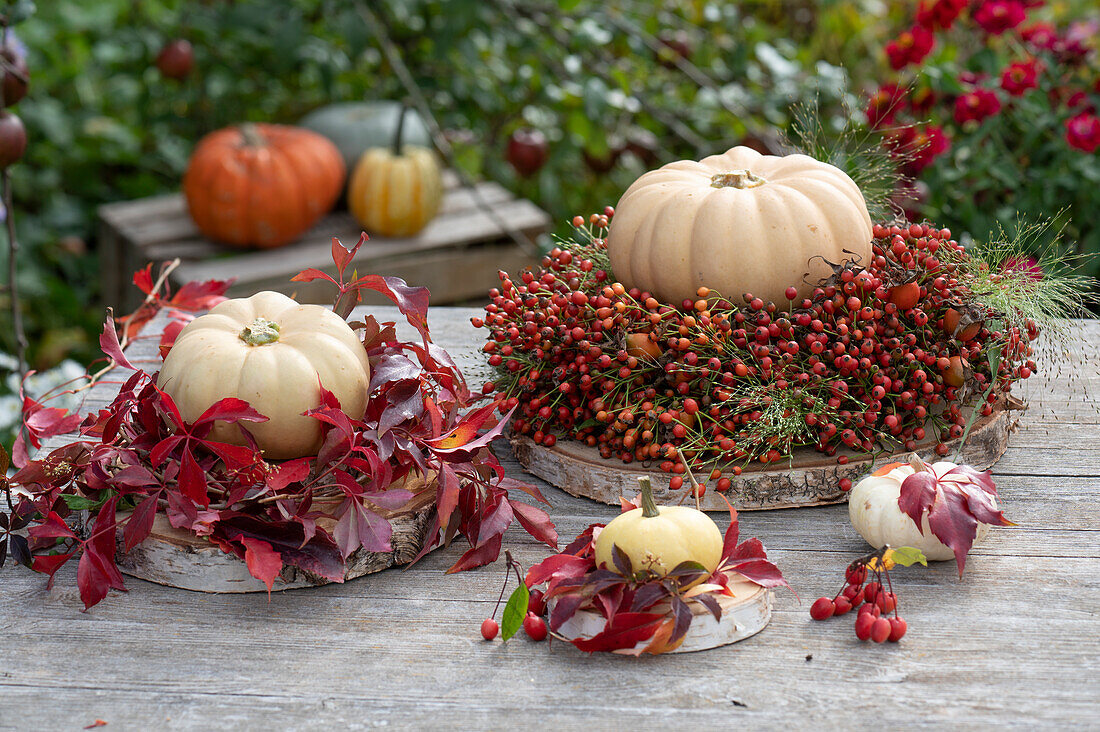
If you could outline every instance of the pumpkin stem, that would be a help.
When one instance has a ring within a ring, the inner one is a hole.
[[[279,340],[280,330],[278,323],[270,321],[261,317],[257,317],[253,322],[246,326],[239,334],[239,338],[247,344],[251,346],[258,346],[270,344]]]
[[[717,188],[731,187],[741,189],[752,188],[760,186],[767,182],[765,178],[761,177],[746,169],[738,169],[722,173],[715,174],[711,179],[711,186]]]
[[[393,142],[393,156],[400,157],[402,150],[402,143],[403,131],[406,114],[409,108],[409,104],[407,100],[403,100],[401,104],[398,120]]]
[[[643,513],[643,517],[652,518],[659,516],[660,512],[653,499],[651,482],[649,476],[640,476],[638,479],[641,491],[640,495],[641,501],[641,506]]]
[[[928,471],[928,468],[924,462],[920,459],[916,453],[912,453],[909,457],[908,461],[910,466],[913,468],[915,472],[924,472]]]
[[[241,134],[245,146],[257,147],[261,147],[266,144],[266,140],[255,123],[243,123],[238,128]]]

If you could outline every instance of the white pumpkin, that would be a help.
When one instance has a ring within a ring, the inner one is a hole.
[[[287,459],[316,454],[321,445],[322,424],[303,413],[320,405],[320,386],[336,395],[345,414],[360,420],[365,413],[370,379],[369,361],[362,343],[346,322],[330,310],[319,305],[301,304],[282,294],[268,291],[247,298],[226,300],[191,322],[181,331],[165,359],[157,385],[171,396],[186,421],[193,422],[209,407],[228,396],[242,399],[270,420],[260,423],[247,423],[247,427],[268,459]],[[244,436],[236,424],[216,422],[210,439],[234,444],[244,444]]]
[[[852,489],[849,496],[849,513],[853,528],[875,549],[881,548],[887,544],[893,547],[911,546],[920,549],[929,560],[941,561],[955,559],[954,551],[937,539],[930,529],[927,512],[922,515],[922,534],[910,516],[903,512],[898,505],[902,482],[916,471],[912,464],[898,463],[893,467],[889,465],[862,479]],[[932,464],[931,468],[939,478],[958,465],[944,461]],[[976,529],[975,543],[980,540],[988,533],[990,525],[978,521]]]
[[[766,156],[746,147],[736,147],[723,154],[710,156],[700,161],[676,161],[641,176],[625,192],[616,207],[607,242],[612,269],[621,283],[644,290],[663,302],[679,305],[683,299],[695,299],[698,287],[705,286],[736,302],[746,292],[777,303],[785,302],[785,290],[793,285],[802,297],[810,295],[815,283],[833,273],[822,257],[836,263],[856,257],[865,264],[871,260],[872,225],[862,193],[850,177],[838,168],[804,155]]]

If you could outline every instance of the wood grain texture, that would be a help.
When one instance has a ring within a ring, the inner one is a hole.
[[[113,729],[218,729],[423,728],[500,729],[536,724],[553,729],[654,729],[675,727],[980,729],[1091,728],[1100,715],[1100,467],[1099,358],[1095,346],[1082,346],[1060,367],[1040,353],[1038,374],[1013,391],[1030,402],[994,474],[1007,514],[1019,526],[995,529],[972,551],[962,581],[950,562],[892,572],[909,632],[899,644],[859,644],[852,631],[853,615],[817,623],[808,617],[810,601],[840,588],[845,565],[865,550],[842,505],[744,513],[740,535],[759,537],[801,598],[779,589],[768,628],[742,643],[705,652],[639,659],[583,654],[564,644],[484,643],[477,628],[492,611],[504,572],[501,563],[477,571],[444,575],[467,545],[438,550],[407,570],[392,569],[352,582],[281,594],[206,595],[135,580],[87,613],[80,612],[73,565],[63,567],[52,591],[41,577],[9,566],[0,571],[0,611],[5,662],[0,669],[0,729],[77,729],[102,718]],[[434,337],[474,373],[485,373],[469,318],[478,310],[442,308],[430,313]],[[591,523],[611,520],[617,510],[532,480],[552,503],[548,509],[563,537],[572,537]],[[513,526],[504,544],[526,568],[545,558],[547,549]],[[1100,323],[1074,323],[1073,334],[1085,343],[1100,343]],[[506,441],[497,441],[498,454],[510,476],[524,475]],[[410,331],[393,309],[371,309],[409,337]],[[133,346],[155,370],[155,337]],[[88,403],[105,400],[106,389],[88,395]]]

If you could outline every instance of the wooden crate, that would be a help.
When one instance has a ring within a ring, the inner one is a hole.
[[[98,211],[104,303],[120,313],[131,312],[140,303],[141,294],[132,284],[133,273],[147,264],[180,258],[182,263],[171,276],[172,285],[194,280],[237,278],[229,296],[245,296],[267,289],[293,294],[302,302],[331,303],[333,289],[326,282],[292,283],[290,277],[310,266],[334,273],[330,253],[331,237],[336,236],[349,247],[359,240],[361,227],[346,210],[332,211],[294,244],[271,250],[240,250],[212,242],[201,235],[190,219],[181,193],[102,205]],[[515,244],[489,214],[479,207],[475,195],[450,172],[444,175],[445,192],[439,215],[417,236],[406,238],[373,237],[360,251],[354,264],[358,272],[402,277],[409,284],[429,287],[433,306],[482,298],[497,282],[497,270],[516,271],[535,263],[535,253]],[[533,240],[551,228],[551,216],[529,201],[517,198],[496,183],[484,182],[475,186],[482,200],[504,221]]]

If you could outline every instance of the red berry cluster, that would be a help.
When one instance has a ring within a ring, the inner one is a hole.
[[[834,616],[843,615],[858,607],[855,628],[856,637],[862,641],[871,640],[878,644],[887,641],[896,642],[904,636],[907,630],[907,622],[898,615],[897,601],[888,572],[878,553],[869,558],[858,559],[846,568],[846,584],[834,598],[820,597],[811,605],[810,614],[814,620],[824,620]],[[894,617],[886,617],[892,612]],[[867,581],[872,574],[874,579]]]
[[[672,488],[683,486],[684,461],[714,467],[709,476],[724,491],[750,461],[775,462],[806,445],[846,463],[845,449],[859,453],[915,448],[922,440],[938,437],[941,456],[949,451],[945,441],[962,436],[965,427],[964,400],[996,380],[983,415],[1016,378],[1026,378],[1035,368],[1029,343],[1038,333],[1031,323],[1004,327],[998,314],[976,303],[971,286],[978,267],[946,231],[925,225],[875,227],[871,262],[844,261],[804,299],[792,285],[786,303],[766,302],[746,292],[739,306],[714,291],[701,287],[695,300],[663,304],[647,293],[614,281],[609,269],[604,239],[613,209],[584,220],[577,216],[578,240],[554,249],[538,268],[514,278],[501,271],[501,287],[492,289],[485,317],[472,320],[490,334],[483,350],[499,376],[482,390],[503,392],[502,412],[516,408],[513,429],[548,447],[562,436],[593,446],[603,457],[652,464],[673,475]],[[988,351],[1001,351],[998,373],[991,373]]]
[[[548,634],[547,625],[543,617],[547,611],[543,591],[536,589],[527,591],[522,575],[522,568],[512,557],[510,552],[506,552],[505,571],[505,579],[492,615],[481,622],[480,631],[484,640],[491,641],[496,638],[501,629],[495,618],[508,584],[509,575],[514,572],[520,587],[519,594],[514,594],[509,600],[505,612],[505,640],[509,639],[509,634],[518,631],[518,627],[508,628],[508,608],[519,602],[517,613],[522,612],[524,616],[521,626],[530,640],[537,642],[545,640]]]

